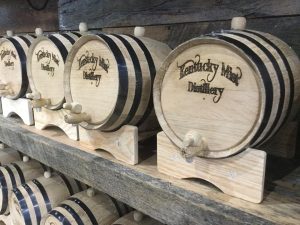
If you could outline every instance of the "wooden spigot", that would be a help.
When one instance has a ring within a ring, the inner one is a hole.
[[[82,113],[82,107],[80,104],[76,103],[65,103],[63,106],[63,108],[70,111],[70,113],[66,115],[65,115],[64,119],[66,123],[72,124],[74,125],[78,124],[82,122],[88,122],[92,119],[91,118],[88,114],[84,113]]]
[[[38,111],[41,110],[42,107],[45,107],[51,104],[51,103],[50,99],[47,99],[41,98],[41,94],[38,92],[33,92],[35,93],[30,93],[26,94],[26,97],[33,100],[30,102],[32,103],[32,107],[38,110]]]
[[[231,29],[234,30],[242,30],[246,29],[246,24],[247,22],[245,17],[233,17],[231,21]]]
[[[208,149],[208,147],[206,139],[200,135],[197,131],[192,131],[189,131],[185,136],[183,140],[181,148],[181,152],[182,156],[186,158],[190,158],[196,156],[203,156],[203,152]]]

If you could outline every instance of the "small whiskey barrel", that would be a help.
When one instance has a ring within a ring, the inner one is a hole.
[[[17,150],[10,148],[3,148],[5,149],[0,149],[0,166],[3,165],[5,165],[13,162],[22,160],[22,154],[17,151]]]
[[[86,186],[82,184],[78,181],[61,174],[55,175],[49,178],[43,177],[36,178],[29,182],[20,186],[14,190],[12,196],[10,200],[10,212],[12,216],[12,220],[13,224],[24,225],[40,225],[41,219],[55,207],[60,203],[72,195],[81,191],[87,188]]]
[[[46,216],[44,220],[41,224],[48,225],[97,225],[110,225],[117,219],[124,214],[125,205],[119,202],[106,194],[102,193],[98,193],[94,196],[90,197],[87,195],[86,191],[79,193],[74,195],[63,202],[59,206],[55,208]]]
[[[29,87],[27,74],[26,67],[26,58],[29,47],[36,36],[33,35],[20,35],[16,36],[1,37],[0,41],[0,95],[12,99],[17,99],[25,95]]]
[[[273,136],[286,121],[293,118],[299,107],[300,77],[300,62],[294,51],[285,43],[272,35],[252,30],[227,30],[187,41],[176,48],[167,58],[158,72],[154,86],[154,105],[159,122],[165,133],[173,143],[187,155],[195,155],[211,158],[218,158],[230,156],[249,147],[257,147],[264,143]]]
[[[18,161],[14,163],[9,164],[5,166],[0,167],[0,182],[1,186],[0,197],[0,214],[5,214],[9,213],[9,208],[8,206],[10,197],[12,194],[13,189],[20,185],[25,183],[26,182],[42,175],[44,171],[44,167],[38,162],[34,160],[30,160],[29,162]]]
[[[51,34],[47,36],[39,35],[36,39],[32,44],[28,52],[27,69],[28,76],[30,84],[32,90],[33,98],[29,93],[28,97],[35,99],[37,95],[39,99],[43,99],[47,100],[47,104],[43,106],[49,109],[57,109],[61,108],[64,101],[63,73],[65,65],[65,61],[68,54],[72,46],[75,42],[81,35],[79,32],[71,32],[67,33],[61,33]]]
[[[134,218],[136,217],[135,214],[137,212],[132,212],[122,217],[113,223],[113,225],[163,225],[163,224],[156,220],[148,216],[144,215],[143,216],[139,218]]]
[[[82,107],[82,111],[88,116],[82,121],[78,121],[81,126],[88,129],[98,129],[104,131],[111,131],[119,129],[123,125],[131,125],[140,126],[148,121],[148,128],[154,127],[158,127],[153,108],[152,95],[152,87],[157,68],[158,68],[171,49],[166,45],[157,41],[144,37],[138,37],[129,35],[105,34],[99,34],[95,35],[87,35],[82,37],[75,43],[70,52],[67,59],[64,75],[65,94],[67,103],[79,103]],[[69,121],[73,121],[70,116]]]

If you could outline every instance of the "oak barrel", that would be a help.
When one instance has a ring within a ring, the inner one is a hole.
[[[75,225],[110,225],[117,219],[124,214],[125,206],[123,203],[121,203],[104,193],[98,193],[94,196],[89,197],[85,191],[74,195],[63,202],[57,207],[52,210],[45,218],[41,224],[46,225],[60,225],[64,224]]]
[[[86,186],[82,184],[78,181],[61,174],[50,177],[46,177],[42,176],[20,186],[14,190],[12,196],[10,200],[10,212],[12,216],[12,221],[14,225],[40,225],[41,220],[43,216],[44,216],[60,203],[72,195],[81,191],[87,188]]]
[[[141,127],[144,124],[148,124],[148,129],[152,131],[154,127],[159,127],[153,110],[152,93],[152,88],[155,75],[158,68],[171,49],[166,44],[144,37],[139,37],[130,35],[104,34],[99,34],[95,35],[87,35],[80,38],[73,46],[67,58],[64,76],[65,94],[67,103],[79,103],[82,107],[82,111],[88,115],[87,119],[79,122],[81,126],[88,129],[98,129],[104,131],[111,131],[119,129],[122,125],[133,125]]]
[[[32,96],[28,95],[29,98],[33,98],[44,99],[48,100],[48,104],[44,106],[49,109],[57,109],[61,108],[65,100],[64,95],[63,78],[63,74],[65,65],[65,61],[70,50],[75,41],[82,35],[78,32],[70,32],[68,33],[56,33],[45,36],[39,35],[32,44],[28,52],[27,69],[28,76],[30,84],[32,91]]]
[[[173,143],[188,155],[197,152],[197,155],[210,158],[218,158],[230,156],[249,147],[257,147],[269,140],[287,120],[293,119],[299,107],[300,63],[299,59],[295,53],[287,44],[270,34],[249,30],[228,30],[196,38],[186,42],[177,47],[167,58],[158,72],[154,86],[154,105],[159,122],[165,133]]]
[[[113,223],[113,225],[163,225],[163,224],[156,220],[148,216],[144,215],[140,218],[135,218],[135,213],[137,212],[131,212],[126,215],[125,215]]]
[[[22,160],[22,154],[17,151],[17,150],[10,148],[2,148],[4,149],[0,149],[0,166],[8,164],[13,162]]]
[[[26,182],[42,175],[44,171],[44,166],[38,162],[34,160],[30,160],[29,162],[18,161],[7,165],[5,166],[0,167],[0,182],[1,186],[0,195],[0,214],[5,214],[9,213],[9,205],[8,207],[10,197],[12,194],[13,189],[20,185],[25,183]]]
[[[0,95],[12,99],[17,99],[24,96],[28,90],[29,86],[26,68],[26,60],[27,54],[29,47],[36,36],[34,35],[19,35],[15,36],[11,36],[3,37],[0,40]]]

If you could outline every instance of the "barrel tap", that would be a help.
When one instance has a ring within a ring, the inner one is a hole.
[[[195,156],[201,156],[203,157],[208,148],[207,140],[198,133],[197,131],[192,130],[188,132],[187,132],[183,140],[181,148],[180,147],[181,155],[185,158],[191,158]]]
[[[38,92],[32,92],[34,93],[30,93],[26,94],[26,96],[28,99],[32,99],[31,104],[32,102],[32,107],[36,109],[37,112],[40,112],[42,107],[46,107],[46,106],[50,105],[50,99],[47,99],[41,98],[41,94]]]

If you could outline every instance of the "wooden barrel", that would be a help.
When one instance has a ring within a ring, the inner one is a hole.
[[[136,212],[132,212],[122,217],[113,223],[113,225],[163,225],[160,222],[148,216],[144,215],[142,218],[136,219],[134,215],[135,213]]]
[[[38,162],[34,160],[30,160],[29,162],[18,161],[14,163],[9,164],[5,166],[0,167],[0,182],[1,186],[0,197],[0,214],[5,214],[9,213],[9,208],[8,206],[10,197],[12,194],[13,189],[20,185],[25,183],[26,182],[42,175],[44,171],[44,166],[42,165]]]
[[[13,224],[20,225],[40,225],[41,220],[43,216],[47,215],[50,211],[60,203],[72,195],[81,191],[87,188],[86,185],[82,184],[78,181],[61,174],[55,175],[49,178],[44,177],[40,177],[20,186],[14,190],[12,196],[10,200],[10,212],[12,216],[12,220]]]
[[[22,160],[22,154],[17,151],[17,150],[10,148],[2,148],[4,149],[0,149],[0,166],[3,165],[5,165],[13,162]]]
[[[157,74],[154,86],[154,105],[159,122],[165,133],[175,145],[188,154],[197,152],[198,156],[217,158],[229,156],[249,147],[257,147],[271,138],[288,119],[292,119],[297,111],[299,106],[300,62],[294,51],[284,42],[269,34],[250,30],[230,30],[193,39],[178,46],[168,57]]]
[[[86,191],[73,195],[69,198],[51,211],[43,220],[41,224],[46,225],[68,225],[66,224],[73,225],[110,225],[117,219],[124,214],[125,206],[124,204],[119,202],[106,194],[102,193],[98,193],[94,196],[90,197],[87,195]]]
[[[39,35],[32,44],[28,52],[27,69],[28,76],[30,84],[33,94],[39,93],[40,97],[41,98],[49,100],[49,104],[45,106],[49,109],[57,109],[61,108],[65,100],[64,96],[63,77],[63,73],[65,65],[65,61],[70,50],[75,41],[82,35],[77,32],[71,32],[69,33],[60,33],[52,34],[48,36]]]
[[[144,124],[148,124],[147,128],[150,130],[158,127],[153,108],[152,95],[152,87],[156,71],[159,67],[164,59],[171,50],[167,45],[148,38],[128,35],[104,34],[98,34],[96,35],[87,35],[80,38],[73,46],[67,58],[64,76],[65,94],[68,103],[74,102],[79,103],[82,107],[82,111],[88,115],[88,120],[80,121],[80,125],[88,129],[99,129],[103,131],[111,131],[116,130],[122,126],[127,124],[141,127]]]
[[[4,37],[0,39],[0,90],[1,88],[0,95],[12,99],[17,99],[25,95],[29,87],[27,74],[26,67],[26,58],[29,47],[36,36],[32,35],[20,35],[18,36]]]

